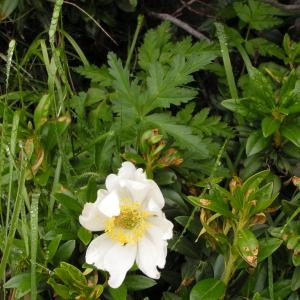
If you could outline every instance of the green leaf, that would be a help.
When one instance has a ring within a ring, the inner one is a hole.
[[[82,227],[80,227],[77,234],[79,238],[84,244],[86,247],[89,244],[92,238],[92,233],[88,230]]]
[[[261,30],[270,28],[280,24],[283,21],[274,15],[280,14],[280,10],[275,8],[271,5],[264,3],[260,1],[252,0],[248,0],[248,5],[240,2],[234,2],[233,6],[239,18],[245,22],[249,24],[250,28],[256,29],[257,30]]]
[[[163,131],[174,137],[177,143],[180,147],[185,148],[189,147],[196,151],[201,158],[205,158],[209,155],[207,147],[199,136],[193,134],[191,128],[187,126],[178,124],[176,118],[169,116],[171,115],[160,113],[161,114],[153,114],[146,117],[144,121],[148,122],[154,126],[159,128]]]
[[[294,270],[292,277],[291,288],[294,291],[298,290],[300,287],[300,267],[296,267]]]
[[[260,262],[262,261],[273,254],[280,246],[283,242],[281,239],[277,238],[266,237],[266,238],[259,240],[259,245],[258,262]]]
[[[282,135],[283,136],[288,140],[290,141],[298,147],[300,147],[300,129],[299,125],[293,124],[288,124],[288,126],[281,127],[280,131]]]
[[[118,288],[113,288],[109,287],[109,292],[112,297],[113,300],[126,300],[127,298],[127,288],[125,284],[124,283]]]
[[[31,291],[31,274],[29,273],[20,273],[22,274],[18,274],[9,279],[3,286],[4,288],[9,289],[16,289],[15,298],[16,299],[20,299]]]
[[[30,290],[30,278],[31,274],[29,273],[20,273],[22,274],[18,274],[9,279],[3,286],[4,288],[9,289],[15,288],[25,290]]]
[[[269,141],[271,141],[263,136],[261,131],[255,131],[251,133],[247,140],[246,145],[246,152],[247,156],[250,156],[260,152],[266,148],[269,145]]]
[[[175,294],[170,292],[163,292],[163,299],[161,300],[182,300],[182,298]]]
[[[221,102],[222,106],[223,106],[227,109],[233,112],[241,115],[245,117],[248,116],[249,112],[249,108],[248,108],[244,105],[243,104],[243,100],[246,100],[244,99],[226,99]]]
[[[255,200],[255,204],[252,206],[251,211],[251,215],[261,212],[265,209],[270,206],[275,199],[277,195],[273,195],[273,192],[274,186],[273,182],[271,182],[262,187],[256,192],[254,193],[253,198]]]
[[[62,284],[57,283],[53,278],[49,278],[47,282],[53,289],[57,295],[58,295],[64,299],[70,299],[70,288]]]
[[[128,290],[136,291],[141,290],[143,290],[151,287],[157,284],[158,283],[154,280],[145,276],[141,275],[127,275],[124,281],[124,283],[126,286]]]
[[[255,267],[257,266],[257,258],[259,251],[259,245],[258,241],[253,233],[253,232],[248,229],[242,229],[237,232],[237,238],[236,245],[240,255],[250,266]]]
[[[190,295],[190,300],[215,300],[220,299],[225,296],[226,287],[224,283],[222,281],[215,279],[206,279],[196,283],[192,289]]]
[[[171,45],[170,41],[171,37],[171,27],[169,22],[162,22],[157,28],[148,30],[145,35],[144,40],[140,48],[139,47],[138,62],[142,69],[147,70],[149,69],[149,65],[156,61],[163,61],[162,53],[167,52],[171,49]]]
[[[258,37],[260,38],[255,38],[248,40],[245,42],[245,46],[247,51],[250,55],[256,57],[258,52],[261,56],[274,56],[280,59],[284,59],[285,55],[283,49],[276,44],[264,38]]]
[[[103,86],[111,86],[112,78],[110,75],[106,66],[100,68],[94,65],[90,65],[86,66],[81,66],[74,68],[75,71],[81,75],[89,79],[93,82],[97,82],[101,84]]]
[[[46,94],[45,93],[39,101],[39,102],[34,111],[34,122],[35,130],[39,130],[40,127],[46,122],[47,122],[51,101],[51,96],[50,98],[49,94]]]
[[[300,243],[298,243],[294,249],[292,257],[292,261],[294,266],[299,267],[300,265]]]
[[[4,20],[5,19],[10,16],[11,13],[17,8],[19,1],[20,0],[2,0],[0,4],[0,21]]]
[[[55,262],[67,261],[71,256],[75,248],[75,240],[70,240],[66,242],[59,247],[53,259],[54,259]]]
[[[265,138],[271,135],[277,130],[279,129],[281,122],[278,120],[268,116],[263,119],[261,124],[262,130],[263,135]]]
[[[243,183],[242,188],[244,194],[248,194],[249,193],[248,190],[251,189],[254,191],[254,190],[258,188],[258,187],[261,183],[270,173],[270,171],[268,170],[264,170],[257,173],[256,173],[250,177]]]
[[[213,193],[208,195],[204,195],[202,198],[191,196],[188,197],[188,198],[192,204],[208,209],[225,216],[227,217],[231,217],[232,215],[231,211],[230,211],[227,203],[225,202],[223,197],[218,192],[214,191]]]
[[[71,288],[69,289],[74,288],[78,289],[87,287],[87,281],[85,277],[79,269],[78,269],[74,266],[65,262],[61,262],[59,267],[55,268],[54,271],[55,275],[64,283]]]
[[[48,250],[48,256],[50,260],[55,254],[57,250],[62,237],[62,235],[60,234],[56,236],[52,239],[47,248]]]
[[[59,192],[54,194],[55,199],[64,207],[68,210],[73,212],[78,215],[81,213],[82,209],[81,205],[78,203],[78,199],[73,195],[67,191],[68,192]]]

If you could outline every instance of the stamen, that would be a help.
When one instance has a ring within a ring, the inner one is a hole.
[[[117,241],[123,244],[132,243],[136,243],[143,235],[148,225],[147,220],[150,214],[149,212],[143,210],[143,206],[139,203],[126,200],[123,200],[120,206],[120,214],[108,220],[105,227],[105,231],[112,239]]]

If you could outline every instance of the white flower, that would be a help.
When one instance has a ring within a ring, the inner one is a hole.
[[[93,265],[102,270],[108,271],[110,275],[108,283],[111,287],[116,288],[122,284],[128,270],[132,267],[135,261],[141,271],[148,276],[155,279],[159,278],[160,274],[156,267],[163,268],[166,262],[167,248],[167,240],[172,238],[172,234],[173,224],[166,219],[162,209],[165,202],[162,194],[157,184],[152,180],[147,179],[145,174],[142,169],[136,169],[134,165],[130,162],[124,162],[119,170],[118,175],[110,174],[106,179],[106,190],[98,190],[96,203],[86,203],[79,218],[80,224],[87,229],[91,231],[104,231],[104,233],[94,239],[89,246],[86,253],[86,262]]]

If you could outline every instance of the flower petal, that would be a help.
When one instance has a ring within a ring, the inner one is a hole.
[[[120,181],[120,187],[121,185],[123,191],[126,192],[123,190],[127,190],[130,198],[131,199],[135,202],[137,202],[142,203],[146,197],[149,192],[149,187],[145,181],[143,182],[139,181],[129,180],[124,179]]]
[[[97,198],[95,204],[97,204],[101,202],[104,197],[108,194],[107,190],[101,189],[100,188],[97,192]]]
[[[110,274],[109,278],[108,283],[112,288],[117,288],[121,285],[125,278],[127,272],[133,265],[135,260],[137,249],[136,244],[130,244],[122,245],[119,243],[115,243],[113,247],[109,250],[105,256],[104,261],[104,270],[107,270]]]
[[[104,197],[97,205],[98,209],[105,215],[109,217],[116,216],[120,214],[120,205],[119,196],[117,192],[118,191],[113,190]]]
[[[117,175],[113,174],[109,174],[106,178],[105,185],[108,191],[110,191],[114,190],[119,183],[119,179]]]
[[[163,207],[165,203],[165,201],[161,191],[156,183],[152,180],[147,180],[148,182],[148,186],[149,192],[146,198],[145,204],[144,204],[149,211],[160,211]]]
[[[148,218],[148,222],[153,225],[149,227],[148,231],[151,233],[153,232],[153,234],[152,235],[158,238],[166,240],[169,239],[171,239],[173,235],[173,227],[174,227],[173,223],[166,219],[164,214],[161,215],[163,216],[152,216]]]
[[[106,234],[102,234],[93,240],[88,247],[88,248],[86,252],[86,262],[89,264],[94,265],[99,269],[104,269],[104,262],[105,256],[110,250],[110,249],[114,247],[115,243],[116,242],[109,238]]]
[[[79,221],[82,226],[91,231],[99,231],[104,230],[104,223],[107,218],[107,217],[100,212],[97,208],[97,206],[93,203],[86,203],[84,206],[82,213],[79,217]]]
[[[138,250],[136,260],[136,262],[140,270],[149,277],[156,279],[160,278],[160,273],[158,272],[157,267],[158,262],[161,262],[162,249],[160,249],[160,245],[155,245],[146,235],[142,237],[138,243]]]
[[[135,179],[136,168],[134,164],[128,161],[126,161],[122,163],[122,167],[120,168],[118,173],[118,177],[122,178],[131,179]]]

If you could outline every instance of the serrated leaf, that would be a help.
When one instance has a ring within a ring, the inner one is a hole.
[[[104,66],[100,68],[94,65],[90,65],[86,66],[81,66],[74,68],[75,71],[86,78],[91,80],[92,82],[96,82],[101,83],[102,86],[110,86],[111,84],[112,78],[110,75],[106,66]]]
[[[143,44],[139,49],[139,53],[138,58],[139,64],[144,70],[148,70],[150,64],[156,61],[160,61],[160,57],[161,53],[167,50],[172,48],[170,42],[171,37],[170,22],[164,22],[155,29],[149,29],[145,35]]]
[[[255,38],[248,40],[245,42],[245,46],[247,50],[248,53],[252,56],[256,56],[258,52],[261,56],[274,56],[280,59],[284,59],[285,55],[283,50],[278,45],[263,38]]]
[[[208,116],[209,112],[209,108],[205,108],[195,115],[190,123],[190,125],[199,130],[205,134],[209,136],[212,135],[217,135],[228,136],[231,132],[229,128],[225,123],[221,122],[221,117],[219,116]]]
[[[183,125],[177,124],[177,121],[175,117],[171,117],[170,115],[161,113],[162,114],[153,114],[146,117],[145,121],[159,128],[175,138],[176,144],[183,148],[189,147],[196,151],[197,151],[198,155],[203,158],[208,157],[209,154],[206,145],[202,141],[200,137],[192,134],[192,131],[190,127]]]
[[[221,281],[216,279],[205,279],[196,283],[192,289],[190,295],[190,300],[206,300],[219,299],[223,298],[225,294],[226,288],[225,284]]]
[[[185,123],[187,123],[191,120],[193,116],[193,112],[195,107],[195,103],[194,102],[190,102],[181,110],[176,114],[176,117]]]
[[[239,18],[249,25],[252,29],[261,30],[270,28],[281,23],[283,21],[274,15],[280,14],[280,10],[277,9],[271,5],[264,3],[260,1],[252,0],[248,0],[248,5],[240,2],[234,2],[233,6]]]

